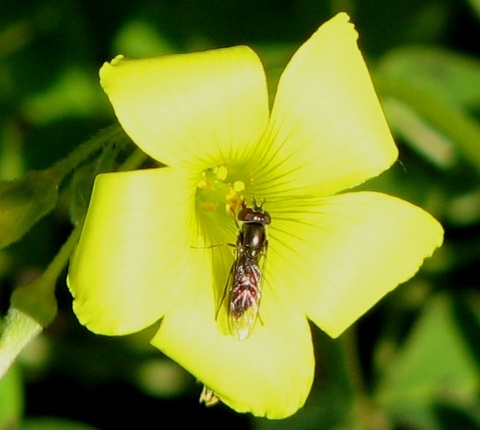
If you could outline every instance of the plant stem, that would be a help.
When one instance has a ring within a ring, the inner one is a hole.
[[[68,262],[70,257],[74,250],[79,239],[83,225],[83,223],[81,223],[74,228],[67,239],[41,276],[49,287],[50,288],[49,293],[54,293],[55,283]]]
[[[17,288],[13,293],[11,297],[11,307],[18,309],[38,322],[41,326],[46,327],[55,317],[57,310],[57,305],[55,297],[55,290],[56,282],[58,278],[67,264],[72,253],[79,239],[82,227],[82,224],[74,228],[69,237],[45,270],[42,275],[30,284]]]

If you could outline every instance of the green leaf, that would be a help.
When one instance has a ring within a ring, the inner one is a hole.
[[[468,108],[480,108],[480,60],[436,47],[435,48],[411,46],[394,50],[384,57],[379,65],[379,72],[397,79],[415,82],[415,84],[439,96],[447,99],[458,105]]]
[[[467,161],[479,172],[480,168],[480,153],[478,145],[480,141],[480,124],[459,105],[454,103],[446,97],[419,84],[412,78],[398,77],[381,71],[374,75],[375,84],[383,102],[393,99],[403,106],[407,106],[410,112],[414,112],[416,117],[421,118],[424,124],[429,124],[429,128],[438,136],[444,136],[443,143],[451,142],[463,157]],[[394,117],[391,122],[395,129],[396,122]],[[387,110],[387,119],[389,119]]]
[[[434,298],[427,304],[423,313],[414,327],[403,348],[381,379],[376,394],[376,399],[389,414],[400,421],[414,424],[423,428],[435,429],[439,426],[435,418],[434,405],[446,397],[461,402],[466,402],[474,398],[480,380],[477,366],[455,320],[451,302],[446,296],[439,296]]]
[[[468,113],[469,109],[480,109],[480,61],[460,54],[436,48],[410,46],[394,50],[384,57],[376,69],[375,82],[385,105],[387,118],[391,123],[393,130],[416,150],[440,167],[447,168],[452,167],[456,160],[455,150],[480,171],[480,152],[477,147],[480,140],[480,124]]]
[[[418,112],[409,105],[395,98],[391,97],[384,99],[382,105],[391,127],[395,130],[396,134],[400,136],[416,150],[433,164],[441,168],[447,169],[454,166],[458,158],[452,141],[447,136],[443,134],[429,122],[424,119]]]

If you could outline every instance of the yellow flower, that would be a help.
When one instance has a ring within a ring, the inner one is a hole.
[[[273,108],[270,113],[265,74],[257,55],[245,46],[143,60],[128,60],[118,57],[101,68],[101,83],[109,97],[121,125],[142,150],[169,167],[98,176],[82,236],[69,271],[69,285],[74,297],[74,309],[81,322],[96,333],[124,336],[162,320],[151,343],[180,364],[208,387],[207,392],[236,410],[276,419],[291,415],[304,404],[313,380],[314,360],[308,318],[328,334],[338,336],[389,291],[412,276],[442,240],[443,229],[428,213],[402,200],[375,192],[339,193],[383,172],[396,160],[397,152],[356,42],[357,34],[343,12],[327,22],[296,52],[281,77]],[[237,213],[243,202],[252,207],[255,198],[272,217],[267,230],[269,245],[264,270],[260,316],[251,334],[242,342],[230,333],[226,321],[227,305],[221,301],[235,253],[228,243],[235,243],[238,232],[232,213]]]

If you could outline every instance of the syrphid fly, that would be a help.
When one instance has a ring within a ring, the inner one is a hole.
[[[222,301],[227,297],[228,313],[228,324],[230,333],[239,340],[244,340],[250,335],[259,317],[259,311],[262,289],[263,264],[265,259],[268,247],[266,228],[271,222],[270,214],[263,209],[262,205],[258,206],[255,199],[253,208],[244,205],[236,217],[241,224],[236,243],[235,259],[230,270]]]

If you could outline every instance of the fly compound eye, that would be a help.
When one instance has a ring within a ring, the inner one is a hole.
[[[245,206],[242,208],[237,217],[239,221],[246,223],[256,223],[264,225],[269,225],[271,222],[271,216],[267,211],[263,210],[262,206],[256,206],[256,205],[252,208]]]
[[[239,221],[248,223],[250,222],[254,222],[253,220],[255,216],[255,213],[253,209],[248,207],[243,207],[240,212],[239,212],[237,217]]]

